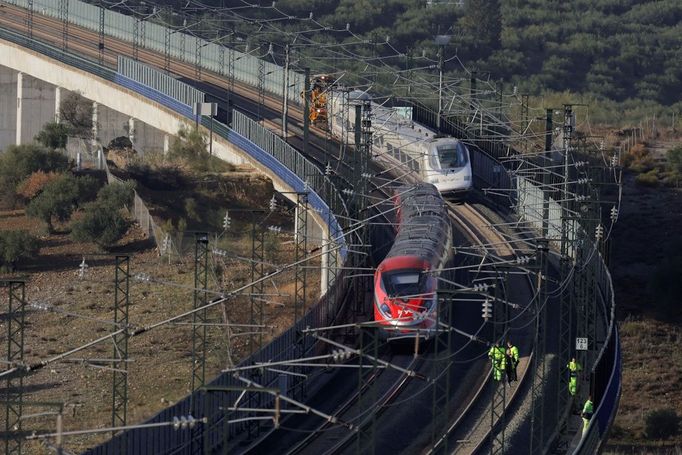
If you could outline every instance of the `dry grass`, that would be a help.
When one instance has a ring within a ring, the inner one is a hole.
[[[680,378],[682,378],[682,365],[679,361],[679,353],[682,342],[682,329],[676,324],[646,318],[642,319],[627,319],[620,324],[620,331],[623,350],[623,382],[622,397],[618,415],[615,422],[616,428],[613,437],[621,441],[647,439],[644,433],[646,413],[657,409],[672,408],[682,415],[682,393],[680,393]],[[676,442],[682,442],[681,436]]]

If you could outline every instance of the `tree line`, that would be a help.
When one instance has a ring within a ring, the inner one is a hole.
[[[493,80],[518,87],[518,91],[532,95],[566,91],[588,95],[594,99],[621,102],[628,100],[649,100],[664,106],[682,106],[679,95],[682,84],[682,3],[677,0],[642,1],[628,0],[579,0],[570,2],[555,0],[464,0],[461,5],[457,2],[428,2],[424,0],[278,0],[274,9],[271,1],[261,1],[262,8],[246,8],[243,0],[206,0],[201,3],[211,7],[241,8],[238,13],[253,20],[281,17],[283,13],[296,17],[306,17],[312,12],[316,20],[335,29],[349,29],[366,40],[367,46],[354,49],[360,55],[395,55],[396,50],[405,56],[390,62],[397,69],[404,69],[424,55],[433,57],[439,52],[433,37],[441,33],[453,36],[443,51],[449,57],[456,55],[470,69]],[[156,1],[160,7],[173,7],[182,14],[167,15],[166,21],[178,21],[185,14],[203,15],[202,31],[210,30],[211,35],[228,28],[227,21],[217,22],[213,11],[202,12],[193,5],[186,14],[181,12],[186,0]],[[310,36],[321,42],[351,42],[348,34],[323,31]],[[255,24],[244,21],[236,26],[245,39],[254,39]],[[462,70],[456,61],[446,65],[445,70],[455,76]],[[287,21],[281,28],[285,31],[295,30],[297,26]],[[382,41],[389,37],[390,46],[371,44]],[[301,21],[299,29],[309,28],[311,24]],[[263,38],[276,41],[278,37],[274,34]]]

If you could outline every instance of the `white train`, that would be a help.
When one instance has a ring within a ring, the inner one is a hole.
[[[398,175],[405,181],[410,183],[427,182],[432,184],[442,193],[462,193],[472,189],[472,172],[469,151],[465,144],[456,138],[438,136],[435,131],[402,116],[397,108],[388,108],[371,102],[373,142],[372,156],[386,169],[394,170],[393,174]],[[347,134],[352,138],[355,124],[355,106],[370,98],[369,94],[358,91],[345,92],[333,90],[326,96],[327,106],[326,119],[331,132],[340,138]]]

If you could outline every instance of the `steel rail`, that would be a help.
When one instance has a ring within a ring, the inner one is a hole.
[[[80,41],[76,43],[69,41],[69,45],[93,57],[98,57],[99,49],[87,44],[97,44],[89,38],[98,35],[71,23],[69,29],[70,38],[76,37]],[[36,13],[33,20],[34,26],[33,32],[35,36],[57,45],[61,44],[61,36],[57,37],[51,32],[59,30],[53,25],[62,21],[43,17]],[[111,37],[107,37],[104,56],[107,63],[111,66],[115,66],[117,54],[129,55],[133,44]],[[195,77],[194,65],[171,58],[170,68],[174,73],[191,78]],[[401,378],[387,392],[382,398],[382,409],[393,399],[398,396],[400,391],[411,377],[403,374]],[[140,59],[157,66],[163,66],[163,56],[143,48],[138,49]],[[234,81],[235,93],[245,97],[254,96],[258,93],[249,86],[239,81]],[[225,80],[206,71],[202,71],[202,80],[227,89]],[[471,239],[478,237],[474,233],[475,227],[463,222],[461,217],[454,216],[454,218]],[[281,107],[278,100],[268,94],[265,101],[265,105],[277,112]],[[290,119],[297,120],[300,127],[303,113],[297,106],[290,110]],[[3,8],[3,12],[12,11],[17,16],[26,21],[26,14],[22,14],[23,8],[12,7]],[[319,138],[326,138],[326,132],[311,125],[311,132]],[[0,13],[0,23],[7,24],[6,15]],[[465,412],[471,408],[479,393],[469,404]],[[320,166],[327,165],[316,158],[312,157]],[[321,152],[327,152],[320,145],[314,144]],[[352,397],[346,404],[352,403],[356,397]],[[15,22],[9,21],[9,24],[17,26]],[[267,121],[274,126],[278,123]],[[115,51],[114,57],[108,54]]]

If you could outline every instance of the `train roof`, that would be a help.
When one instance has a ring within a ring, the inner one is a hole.
[[[444,137],[440,135],[435,131],[424,125],[402,116],[397,109],[381,105],[375,102],[371,102],[373,134],[379,137],[386,134],[394,134],[400,136],[407,143],[425,142],[446,141],[459,140],[448,136]],[[355,105],[372,98],[368,93],[356,90],[348,92],[348,104]],[[331,95],[335,103],[341,103],[344,91],[339,91],[333,90]]]
[[[394,244],[387,256],[389,258],[400,256],[417,256],[433,264],[443,253],[443,249],[450,234],[450,222],[446,205],[437,189],[432,184],[422,183],[414,186],[400,187],[395,201],[399,205],[400,223]]]

